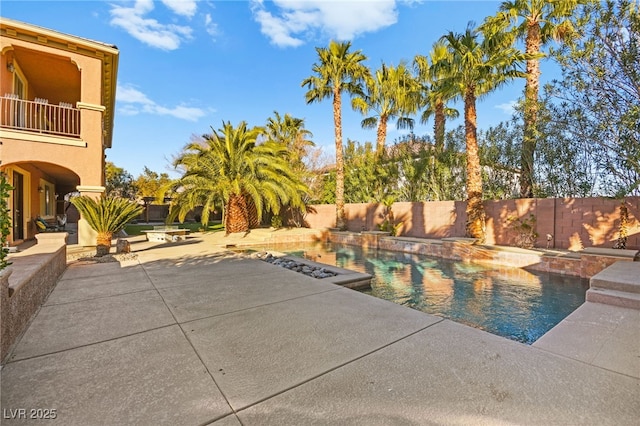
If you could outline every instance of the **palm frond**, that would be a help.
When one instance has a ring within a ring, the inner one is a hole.
[[[251,223],[248,217],[238,217],[238,215],[256,214],[258,222],[265,210],[278,211],[282,205],[297,196],[301,184],[299,176],[293,171],[291,162],[292,154],[284,142],[295,143],[292,139],[306,134],[303,130],[303,120],[294,118],[286,114],[283,119],[276,111],[275,118],[269,120],[264,128],[260,127],[248,128],[244,121],[235,126],[228,122],[223,122],[223,127],[205,136],[207,143],[206,147],[198,147],[190,146],[179,158],[178,162],[186,171],[177,184],[185,189],[174,199],[171,211],[172,217],[179,217],[182,221],[188,211],[198,206],[204,206],[202,218],[203,224],[208,218],[208,210],[219,202],[224,205],[226,229],[243,229],[241,223]],[[266,135],[268,139],[262,143],[257,142]],[[308,189],[303,186],[306,194]],[[233,202],[233,208],[228,204]]]
[[[141,214],[144,209],[141,205],[122,198],[104,197],[96,200],[87,196],[71,197],[71,203],[75,206],[92,229],[99,233],[114,233],[124,228],[126,224]]]

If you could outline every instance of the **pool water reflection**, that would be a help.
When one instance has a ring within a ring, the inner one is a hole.
[[[316,244],[295,248],[279,248],[278,250],[319,262],[374,275],[371,289],[363,292],[380,298],[469,325],[520,342],[531,344],[572,312],[584,302],[589,280],[552,274],[529,272],[519,268],[495,267],[453,261],[405,253],[377,250],[366,251],[356,246],[346,246]]]

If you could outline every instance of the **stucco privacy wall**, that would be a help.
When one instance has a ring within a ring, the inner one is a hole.
[[[515,216],[526,220],[532,213],[536,219],[536,229],[539,235],[536,247],[547,247],[547,234],[551,236],[549,247],[554,248],[576,250],[586,247],[610,248],[618,237],[621,200],[598,197],[586,198],[524,199],[483,202],[487,215],[486,226],[487,244],[514,245],[515,234],[510,225],[510,218]],[[392,208],[396,222],[404,222],[398,235],[422,238],[464,237],[465,216],[465,203],[458,201],[443,201],[441,202],[395,203]],[[385,208],[380,204],[374,203],[366,204],[345,204],[348,227],[349,231],[377,230],[379,225],[384,221]],[[629,214],[627,249],[640,249],[640,197],[627,197],[625,201]],[[312,205],[305,219],[307,226],[312,228],[335,227],[335,205]]]

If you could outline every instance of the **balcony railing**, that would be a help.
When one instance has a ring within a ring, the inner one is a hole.
[[[60,103],[60,105],[50,105],[46,99],[41,99],[37,98],[33,101],[29,101],[17,98],[17,95],[8,94],[0,98],[0,127],[52,135],[80,138],[80,111],[72,106],[72,104]]]

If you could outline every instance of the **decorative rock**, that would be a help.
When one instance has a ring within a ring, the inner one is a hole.
[[[277,266],[285,268],[295,272],[302,273],[313,278],[320,279],[337,276],[339,274],[328,270],[324,267],[312,266],[296,260],[276,257],[270,253],[264,252],[253,253],[252,257],[259,259]]]
[[[128,240],[119,238],[117,241],[116,248],[116,253],[130,253],[131,251],[130,243]]]

